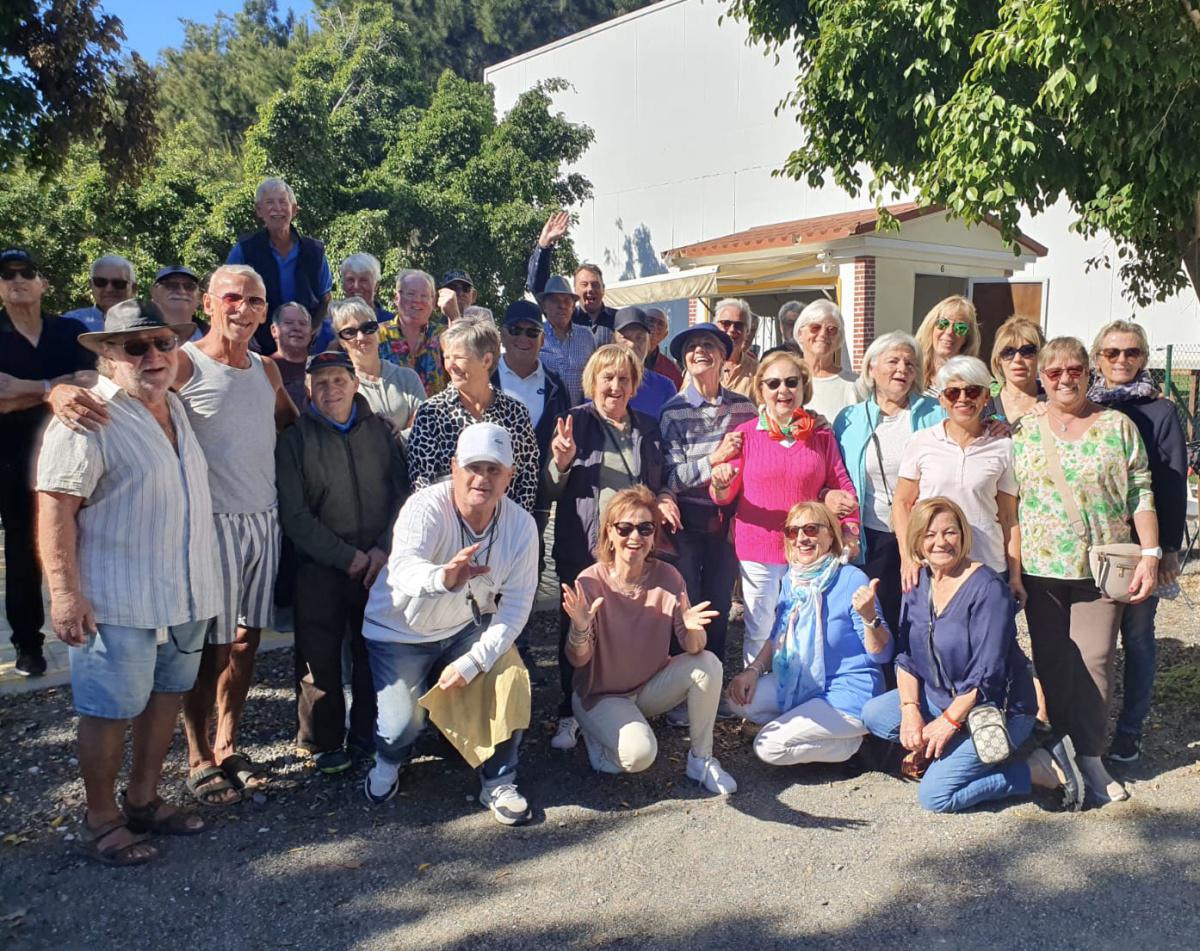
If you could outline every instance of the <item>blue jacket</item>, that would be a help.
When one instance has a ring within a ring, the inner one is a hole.
[[[844,408],[835,419],[833,429],[847,470],[861,506],[866,504],[866,449],[872,433],[878,424],[881,411],[873,397],[864,401]],[[938,401],[930,397],[915,395],[910,398],[911,421],[914,432],[935,425],[946,418],[946,413]],[[866,537],[864,532],[860,542],[860,553],[856,563],[861,564],[866,560]]]

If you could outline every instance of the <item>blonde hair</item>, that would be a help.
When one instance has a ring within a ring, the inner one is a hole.
[[[632,381],[633,391],[637,391],[643,376],[643,364],[630,349],[617,344],[607,344],[597,349],[588,360],[583,370],[582,381],[583,392],[589,398],[593,397],[597,379],[600,373],[605,370],[623,368],[629,372]]]
[[[806,516],[813,521],[825,525],[831,533],[832,541],[830,551],[836,558],[841,556],[845,545],[840,523],[829,508],[821,502],[813,500],[798,502],[789,509],[784,522],[785,527],[801,516]],[[790,560],[796,549],[796,541],[787,539],[785,534],[785,552]]]
[[[938,302],[926,315],[916,333],[915,337],[920,347],[924,362],[924,371],[922,386],[927,388],[931,383],[934,372],[934,358],[933,345],[936,321],[943,318],[953,322],[957,319],[962,319],[969,324],[969,330],[962,347],[957,355],[978,357],[981,341],[976,310],[971,301],[960,295],[953,295]]]
[[[1018,347],[1025,344],[1035,344],[1040,350],[1045,344],[1045,337],[1040,325],[1027,317],[1019,316],[1011,316],[997,330],[990,360],[990,367],[995,378],[1001,382],[1005,380],[1000,353],[1008,346]]]
[[[655,526],[651,551],[647,559],[653,558],[658,548],[659,538],[663,522],[654,493],[645,484],[638,484],[617,492],[609,501],[602,514],[594,554],[597,561],[607,566],[611,566],[615,559],[615,548],[609,539],[610,529],[625,515],[637,508],[644,508],[649,511]]]
[[[1062,357],[1076,357],[1083,363],[1085,371],[1090,368],[1090,359],[1087,349],[1081,340],[1072,336],[1062,336],[1051,339],[1040,351],[1038,366],[1039,372],[1056,359]]]
[[[1113,333],[1130,334],[1136,336],[1143,351],[1143,359],[1148,361],[1150,346],[1144,327],[1134,322],[1118,319],[1107,324],[1099,331],[1094,340],[1090,355],[1093,361],[1097,359],[1103,347],[1104,338]]]
[[[960,507],[949,498],[939,496],[921,500],[913,507],[905,540],[906,552],[912,561],[919,563],[924,561],[923,541],[933,520],[940,514],[950,514],[957,523],[961,540],[961,548],[958,560],[953,567],[957,567],[970,560],[970,555],[973,545],[973,535],[971,527]]]
[[[762,406],[764,401],[761,390],[763,377],[766,370],[778,362],[785,360],[792,362],[797,368],[802,382],[800,405],[808,404],[812,398],[813,389],[811,379],[811,372],[806,362],[798,355],[786,350],[777,350],[764,356],[759,363],[753,378],[752,389],[753,397],[757,406]]]

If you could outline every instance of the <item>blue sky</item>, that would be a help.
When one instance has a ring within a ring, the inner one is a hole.
[[[160,49],[179,45],[183,37],[183,27],[179,19],[184,18],[197,22],[212,22],[219,11],[232,13],[242,8],[241,0],[191,0],[186,4],[163,3],[152,0],[101,0],[100,5],[104,11],[120,18],[123,22],[129,48],[139,53],[149,62],[156,62]],[[311,10],[311,0],[277,0],[281,12],[290,8],[299,16]]]

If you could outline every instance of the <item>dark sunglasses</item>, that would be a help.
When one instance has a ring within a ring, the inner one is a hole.
[[[352,340],[360,334],[367,336],[378,332],[380,324],[376,321],[368,321],[360,325],[346,327],[336,333],[339,338],[346,341]]]
[[[782,385],[789,389],[794,390],[798,388],[800,384],[800,378],[797,376],[791,376],[786,378],[766,378],[762,380],[762,384],[772,391],[777,390]]]
[[[94,276],[91,279],[91,283],[95,288],[104,289],[111,285],[115,290],[120,291],[126,290],[130,282],[126,279],[112,279]]]
[[[244,297],[243,295],[233,292],[229,292],[221,295],[221,299],[224,304],[230,307],[234,307],[244,301],[247,306],[254,309],[262,309],[267,306],[267,302],[265,298],[257,296]]]
[[[1008,346],[1001,350],[999,356],[1001,360],[1007,362],[1012,360],[1015,356],[1019,355],[1024,358],[1030,358],[1036,356],[1040,350],[1036,344],[1026,344],[1019,347]]]
[[[179,338],[173,334],[171,336],[156,337],[149,340],[125,340],[118,344],[128,356],[135,358],[144,357],[149,351],[152,345],[159,353],[168,353],[174,351],[179,346]]]
[[[1111,362],[1117,359],[1123,354],[1126,359],[1135,360],[1141,358],[1145,352],[1141,348],[1135,347],[1129,348],[1107,348],[1100,351],[1100,354],[1107,360]]]
[[[614,524],[613,527],[621,538],[629,537],[636,530],[639,535],[643,537],[648,537],[654,534],[656,528],[654,522],[646,521],[635,524],[623,521]]]
[[[541,328],[527,326],[525,327],[513,327],[507,328],[507,332],[510,336],[515,337],[523,336],[532,339],[536,339],[542,333]]]
[[[953,331],[956,336],[964,337],[968,335],[970,328],[969,324],[964,321],[956,321],[952,324],[947,318],[939,318],[935,323],[936,329],[940,331],[952,326]]]
[[[32,267],[25,267],[21,268],[0,270],[0,280],[9,281],[15,280],[19,277],[28,280],[32,280],[36,278],[38,274],[37,270]]]
[[[795,541],[801,533],[808,538],[816,538],[825,526],[818,523],[808,523],[803,525],[796,525],[794,524],[785,526],[784,531],[785,536],[788,540]]]
[[[1075,365],[1067,367],[1059,367],[1043,370],[1043,374],[1052,382],[1057,382],[1065,373],[1068,380],[1077,380],[1084,375],[1085,370],[1084,366]]]
[[[743,331],[746,325],[744,321],[729,321],[724,320],[716,322],[718,327],[727,333],[734,331]]]
[[[965,394],[968,399],[973,401],[978,399],[984,392],[985,388],[980,385],[969,385],[964,387],[953,386],[944,388],[942,392],[945,397],[952,403],[958,401],[961,395]]]

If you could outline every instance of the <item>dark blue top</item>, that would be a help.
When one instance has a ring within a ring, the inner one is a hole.
[[[536,296],[541,293],[550,277],[553,265],[554,247],[542,248],[536,242],[527,265],[527,289]],[[572,315],[573,323],[594,329],[601,327],[611,331],[614,325],[615,309],[606,305],[595,323],[577,302]],[[611,335],[597,337],[599,343],[611,343]]]
[[[650,416],[658,420],[666,403],[676,395],[677,389],[668,378],[652,370],[645,370],[638,389],[628,403],[631,408]]]
[[[904,595],[896,641],[896,665],[922,681],[929,702],[944,710],[957,695],[978,689],[977,703],[992,702],[1010,714],[1035,714],[1037,707],[1030,666],[1016,639],[1015,602],[1006,583],[989,566],[981,565],[965,580],[933,623],[931,643],[930,613],[931,578],[928,569],[922,569],[918,585]]]

